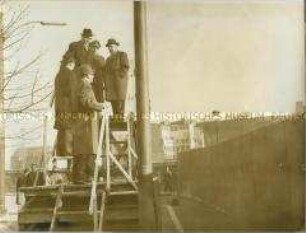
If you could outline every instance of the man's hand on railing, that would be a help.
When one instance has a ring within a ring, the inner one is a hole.
[[[99,111],[99,116],[100,118],[104,116],[106,116],[104,117],[112,115],[112,110],[110,102],[106,101],[104,101],[103,104],[103,109],[102,109],[100,113]]]
[[[102,119],[103,115],[105,115],[105,114],[107,107],[105,102],[103,102],[103,107],[98,113],[98,118],[101,119]]]

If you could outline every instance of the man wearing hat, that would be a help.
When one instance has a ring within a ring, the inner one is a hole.
[[[57,129],[57,135],[56,152],[57,156],[73,156],[73,119],[72,114],[78,111],[77,110],[76,96],[77,90],[77,83],[78,81],[74,71],[75,64],[75,60],[72,55],[68,56],[62,60],[60,69],[55,79],[55,90],[54,95],[55,101],[55,121],[54,128]]]
[[[94,40],[89,45],[90,58],[89,62],[94,70],[95,71],[94,78],[92,86],[96,97],[99,102],[103,102],[105,98],[104,95],[104,80],[103,73],[104,75],[103,68],[104,70],[105,61],[104,57],[98,54],[97,52],[101,47],[100,41]]]
[[[93,38],[93,34],[91,29],[87,28],[85,28],[81,34],[81,40],[80,40],[76,42],[72,42],[69,46],[68,50],[64,56],[66,56],[66,54],[72,54],[75,59],[76,63],[76,68],[78,68],[83,64],[87,64],[90,55],[89,50],[89,45]]]
[[[127,91],[128,78],[129,62],[128,57],[126,53],[118,50],[119,44],[114,38],[109,38],[106,45],[111,55],[106,59],[105,68],[104,66],[105,77],[106,99],[111,102],[112,107],[114,115],[122,117],[124,113],[125,107],[125,102]]]
[[[79,115],[76,122],[74,129],[75,134],[74,147],[73,175],[73,181],[76,183],[87,183],[91,181],[93,176],[94,168],[94,160],[97,152],[98,142],[98,127],[99,121],[98,116],[98,112],[102,111],[103,107],[103,103],[101,103],[96,100],[92,86],[94,76],[94,72],[92,68],[89,64],[82,64],[79,70],[81,79],[79,83],[78,94],[77,101],[78,99],[78,107]]]

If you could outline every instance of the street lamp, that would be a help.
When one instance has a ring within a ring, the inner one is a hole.
[[[67,26],[68,24],[64,22],[55,22],[39,21],[29,21],[31,22],[27,22],[26,25],[33,24],[39,24],[43,26]]]

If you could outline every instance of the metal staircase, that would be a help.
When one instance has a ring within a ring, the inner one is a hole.
[[[137,160],[137,156],[133,148],[133,129],[132,127],[134,120],[130,117],[123,119],[112,118],[104,112],[100,129],[98,151],[95,163],[95,168],[90,199],[89,211],[94,217],[94,230],[101,230],[105,228],[109,230],[118,229],[129,229],[132,225],[136,230],[137,228],[135,224],[138,223],[138,191],[137,180],[134,172]],[[99,206],[97,201],[98,197],[96,188],[99,177],[98,169],[101,162],[103,168],[106,172],[106,183],[105,192],[103,192],[99,212],[99,219],[97,207]],[[112,187],[112,183],[125,182],[125,185],[131,188],[128,190],[121,189],[117,190]]]
[[[46,186],[24,187],[19,190],[23,192],[26,199],[24,207],[19,212],[19,222],[20,230],[47,230],[51,231],[72,230],[92,230],[96,231],[109,230],[139,230],[138,201],[139,197],[138,186],[138,182],[136,174],[137,156],[133,146],[134,142],[133,129],[134,120],[130,117],[123,119],[112,118],[104,112],[102,117],[99,136],[98,151],[95,162],[94,176],[91,184],[77,185],[64,183],[56,185]]]

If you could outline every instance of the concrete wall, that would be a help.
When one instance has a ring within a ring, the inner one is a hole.
[[[272,120],[268,120],[268,118],[261,118],[257,119],[239,119],[216,121],[208,121],[196,124],[196,127],[200,129],[204,133],[204,138],[205,146],[210,146],[221,142],[227,140],[237,137],[241,136],[243,134],[249,133],[249,132],[268,125],[279,120],[279,119]]]
[[[179,199],[183,214],[181,218],[185,229],[257,229],[273,230],[288,229],[301,229],[304,225],[304,151],[304,131],[304,122],[300,120],[279,122],[251,131],[247,134],[223,142],[216,145],[184,153],[179,156],[179,184],[183,198]]]
[[[152,159],[152,163],[159,163],[164,162],[165,158],[163,147],[163,144],[161,132],[161,126],[158,124],[152,124],[151,122],[151,137]]]

